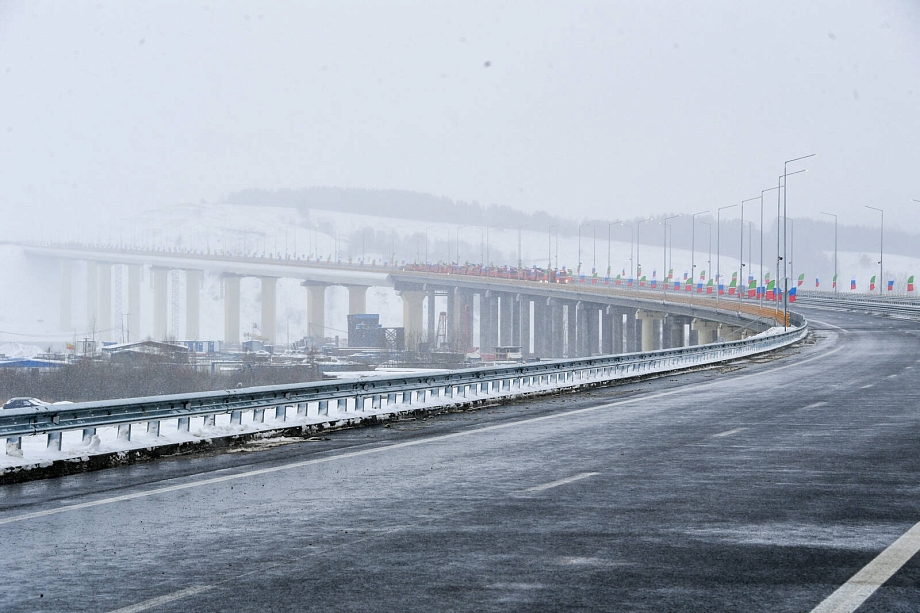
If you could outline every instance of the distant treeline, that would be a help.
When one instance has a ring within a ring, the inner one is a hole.
[[[87,361],[45,372],[8,368],[0,370],[0,401],[19,396],[34,397],[50,402],[65,400],[76,402],[168,394],[212,391],[262,385],[289,384],[316,380],[322,377],[312,366],[295,366],[289,367],[248,365],[237,371],[212,373],[205,369],[196,371],[188,366],[168,364],[154,364],[137,367]]]
[[[356,214],[473,226],[490,226],[544,228],[554,224],[562,224],[561,233],[575,232],[578,223],[570,220],[560,220],[544,211],[529,213],[519,211],[507,206],[494,205],[484,206],[476,202],[469,203],[412,191],[325,187],[312,188],[271,190],[263,189],[249,189],[231,193],[225,200],[227,204],[265,206],[285,206],[304,210],[317,209]]]

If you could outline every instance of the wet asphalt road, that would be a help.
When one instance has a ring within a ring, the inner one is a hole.
[[[298,442],[256,451],[177,459],[52,480],[0,487],[0,612],[152,611],[810,611],[920,520],[920,385],[920,325],[874,317],[801,309],[814,323],[809,341],[780,355],[584,393],[333,434],[326,441]],[[920,611],[920,556],[915,556],[858,609],[862,611]]]

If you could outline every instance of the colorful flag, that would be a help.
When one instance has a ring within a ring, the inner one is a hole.
[[[833,278],[832,287],[834,289],[838,288],[837,287],[837,274],[835,274]]]
[[[618,274],[615,279],[615,284],[617,285],[621,285],[622,279],[622,278],[621,274]]]
[[[869,292],[874,291],[875,287],[876,279],[876,277],[877,276],[873,275],[870,280],[870,285]]]
[[[673,270],[672,268],[668,270],[668,281],[669,281],[674,278],[673,277],[674,275]]]
[[[646,276],[642,276],[639,280],[639,285],[640,287],[644,287],[647,280]]]
[[[795,287],[790,288],[788,292],[788,300],[790,303],[795,302],[796,297],[797,287],[793,286]]]
[[[766,287],[766,299],[772,301],[776,300],[775,293],[775,280],[770,280]]]
[[[704,270],[702,270],[700,274],[699,280],[701,281],[705,281],[706,279],[706,271]]]
[[[907,285],[907,291],[909,292],[913,292],[914,290],[914,276],[912,275],[908,278]]]
[[[757,286],[756,282],[752,277],[749,282],[748,291],[748,298],[752,298],[756,296]]]
[[[713,279],[709,278],[707,285],[707,294],[712,294],[713,292],[713,287],[714,283]]]
[[[737,281],[736,274],[734,274],[729,286],[728,294],[730,295],[734,295],[736,290],[737,285]]]
[[[855,291],[856,289],[856,279],[852,277],[850,287],[851,291]]]
[[[815,282],[815,287],[818,288],[820,286],[819,279],[820,278],[816,277]]]
[[[889,279],[888,282],[888,291],[893,291],[894,280],[893,279]]]
[[[804,281],[805,276],[804,273],[801,273],[798,278],[797,283],[797,287],[802,285]]]

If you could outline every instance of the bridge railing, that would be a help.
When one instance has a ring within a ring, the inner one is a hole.
[[[19,409],[0,411],[0,438],[6,438],[6,454],[21,457],[23,436],[47,435],[47,448],[61,450],[62,432],[82,430],[82,442],[91,444],[99,427],[117,426],[119,439],[130,442],[133,428],[146,426],[147,436],[160,437],[162,421],[175,420],[180,431],[189,431],[191,418],[203,418],[203,426],[214,425],[217,415],[230,415],[231,432],[234,425],[242,429],[243,415],[256,422],[265,422],[267,411],[273,411],[275,423],[292,425],[330,421],[361,417],[370,405],[372,410],[394,413],[424,406],[455,405],[495,396],[526,394],[535,395],[712,364],[767,352],[797,342],[807,334],[807,323],[799,316],[793,315],[795,327],[742,340],[649,352],[503,366],[474,368],[454,371],[275,386],[257,387],[222,391],[53,405],[41,410]]]
[[[920,299],[902,296],[880,296],[864,294],[852,294],[827,292],[814,292],[810,291],[802,293],[798,300],[801,304],[843,310],[850,310],[882,315],[912,318],[920,318]]]

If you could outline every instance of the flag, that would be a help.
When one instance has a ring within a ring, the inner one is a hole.
[[[888,282],[888,291],[893,291],[894,280],[893,279],[889,279]]]
[[[736,276],[734,274],[733,277],[730,283],[728,291],[729,295],[734,295],[736,290],[737,282]]]
[[[622,279],[622,278],[621,274],[618,274],[615,279],[615,284],[617,285],[621,285]]]
[[[653,276],[651,280],[651,288],[653,288],[653,289],[657,287],[657,280],[653,273]]]
[[[689,273],[685,272],[683,274],[683,279],[685,282],[688,278],[688,274]]]
[[[912,275],[908,278],[907,283],[907,291],[909,292],[913,292],[914,290],[914,276]]]
[[[647,280],[646,276],[642,276],[639,280],[639,283],[640,287],[644,287]]]
[[[673,270],[673,268],[672,268],[668,270],[668,274],[667,277],[668,281],[672,280],[674,275]]]
[[[852,277],[850,287],[851,291],[855,291],[856,289],[856,279]]]
[[[718,287],[718,295],[723,295],[725,290],[724,289],[724,284],[721,282],[719,282]]]
[[[706,279],[706,271],[704,270],[702,270],[700,274],[700,281],[705,281]]]
[[[692,278],[688,279],[685,279],[685,291],[689,293],[692,289],[693,281],[692,283]]]
[[[713,292],[713,279],[709,278],[707,285],[707,294],[712,294]]]
[[[770,280],[766,287],[766,299],[771,301],[775,300],[775,280]]]
[[[788,292],[788,300],[790,303],[795,302],[796,296],[797,287],[793,286],[795,287],[790,288]]]
[[[66,349],[72,351],[74,351],[76,348],[75,344],[71,343],[66,343]]]
[[[752,277],[749,282],[748,291],[748,298],[753,298],[756,294],[756,286],[757,288],[756,282]]]
[[[674,281],[674,289],[675,291],[679,291],[681,282],[680,279],[678,279]]]
[[[874,291],[875,287],[876,279],[876,277],[877,276],[873,275],[870,280],[870,285],[869,292]]]
[[[838,288],[837,287],[837,274],[835,274],[833,278],[832,287],[834,289]]]
[[[815,282],[815,287],[818,288],[820,286],[819,279],[820,278],[816,277]]]
[[[805,276],[804,273],[801,273],[798,278],[796,287],[800,286],[803,284]]]

